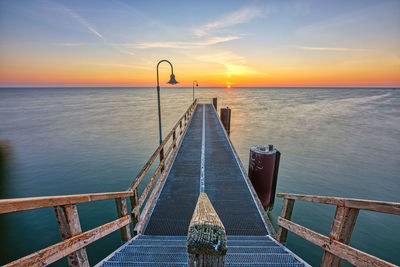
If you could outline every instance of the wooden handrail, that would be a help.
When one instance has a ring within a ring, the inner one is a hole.
[[[388,266],[393,267],[395,265],[364,252],[358,250],[349,246],[348,245],[360,210],[367,210],[384,213],[400,215],[400,203],[359,199],[322,196],[296,194],[278,193],[278,197],[284,198],[281,215],[278,218],[278,227],[279,225],[277,240],[280,242],[285,242],[287,238],[287,232],[288,230],[294,233],[325,250],[321,265],[322,267],[341,266],[342,258],[357,266]],[[290,221],[291,216],[295,200],[299,200],[317,203],[336,205],[336,210],[329,237],[320,234]]]
[[[157,197],[167,176],[168,172],[166,171],[162,173],[157,182],[154,186],[151,193],[146,202],[145,206],[141,212],[140,217],[134,228],[135,233],[141,233],[143,229],[153,207]],[[177,152],[179,147],[177,143],[181,142],[186,131],[187,131],[187,127],[180,131],[181,139],[174,139],[171,145],[173,148],[172,153],[169,158],[166,164],[163,162],[163,166],[165,164],[166,170],[169,170],[172,165],[175,156]],[[134,216],[138,215],[140,209],[136,206],[133,211]],[[166,153],[169,154],[169,151]]]
[[[294,233],[298,235],[308,241],[341,258],[346,260],[350,263],[357,266],[386,266],[395,267],[395,265],[371,255],[356,249],[341,242],[332,239],[328,237],[313,231],[307,228],[292,222],[288,220],[278,216],[278,224],[284,227]],[[333,266],[331,265],[321,264],[324,266]]]
[[[22,198],[4,199],[0,199],[0,214],[26,210],[58,206],[64,205],[96,201],[110,199],[120,198],[125,197],[129,197],[133,195],[133,191],[124,191],[120,192],[96,193],[82,194],[70,195],[50,196],[34,197]]]
[[[157,176],[161,170],[164,165],[164,164],[171,152],[174,147],[175,149],[175,144],[177,140],[175,139],[167,151],[164,158],[162,160],[152,176],[143,192],[138,201],[136,209],[140,209],[144,202],[147,197],[147,196],[155,181]]]
[[[135,190],[138,186],[155,160],[163,149],[164,147],[167,143],[178,127],[178,126],[182,127],[182,123],[180,122],[185,119],[187,114],[194,108],[198,100],[196,98],[195,100],[189,107],[187,111],[183,114],[175,125],[160,145],[155,151],[150,158],[136,177],[132,182],[128,189],[129,190]]]
[[[129,224],[131,220],[130,216],[128,215],[88,231],[72,237],[56,244],[24,257],[10,263],[3,267],[34,266],[44,266],[52,263],[76,251],[85,247],[91,243],[123,227]]]
[[[307,195],[299,194],[278,193],[277,197],[288,199],[299,200],[310,202],[318,203],[327,204],[345,207],[349,208],[353,208],[365,210],[369,210],[384,213],[400,215],[400,203],[392,202],[381,201],[369,200],[350,198],[346,198],[326,196]]]

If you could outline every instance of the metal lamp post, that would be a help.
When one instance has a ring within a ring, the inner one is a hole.
[[[160,99],[160,95],[159,76],[159,70],[158,70],[160,63],[165,62],[169,63],[169,64],[171,67],[171,71],[170,80],[166,83],[174,85],[178,83],[175,78],[175,76],[173,72],[173,67],[171,63],[167,60],[162,60],[158,62],[156,70],[157,70],[157,89],[158,105],[158,109],[159,127],[159,140],[160,146],[162,143],[162,135],[161,116]]]
[[[198,87],[198,83],[197,80],[193,81],[193,102],[195,98],[194,97],[194,88],[195,84],[197,88]]]

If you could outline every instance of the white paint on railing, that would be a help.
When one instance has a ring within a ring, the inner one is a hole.
[[[206,108],[205,104],[202,105],[203,109],[203,115],[202,134],[202,138],[201,157],[201,162],[200,179],[200,193],[204,192],[205,190],[205,106]]]

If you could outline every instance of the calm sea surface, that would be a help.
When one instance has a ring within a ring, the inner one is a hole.
[[[195,92],[198,97],[218,97],[219,105],[232,107],[231,138],[243,163],[247,168],[250,146],[257,144],[274,144],[282,153],[277,192],[284,192],[351,197],[400,202],[400,90],[384,89],[309,89],[235,88],[229,90],[222,88],[200,88]],[[50,88],[4,89],[0,90],[0,144],[5,154],[0,170],[0,198],[25,197],[125,190],[156,148],[158,141],[156,94],[155,88]],[[60,237],[53,208],[20,212],[0,216],[0,265],[60,241]],[[351,239],[351,246],[400,265],[400,216],[361,211]],[[296,201],[292,220],[323,234],[329,234],[335,207]],[[192,97],[191,88],[162,88],[162,107],[164,137],[191,103]],[[115,219],[116,213],[114,201],[110,200],[77,205],[83,230],[88,230]],[[287,246],[313,265],[319,265],[323,250],[289,233]],[[88,253],[91,264],[95,264],[120,245],[118,231],[88,246]],[[277,199],[273,212],[274,219],[280,214],[282,200]],[[54,265],[65,266],[66,260],[61,260]]]

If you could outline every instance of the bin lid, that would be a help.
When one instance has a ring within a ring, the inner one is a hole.
[[[274,145],[255,145],[250,148],[251,151],[260,154],[275,154],[277,150],[272,146]]]

